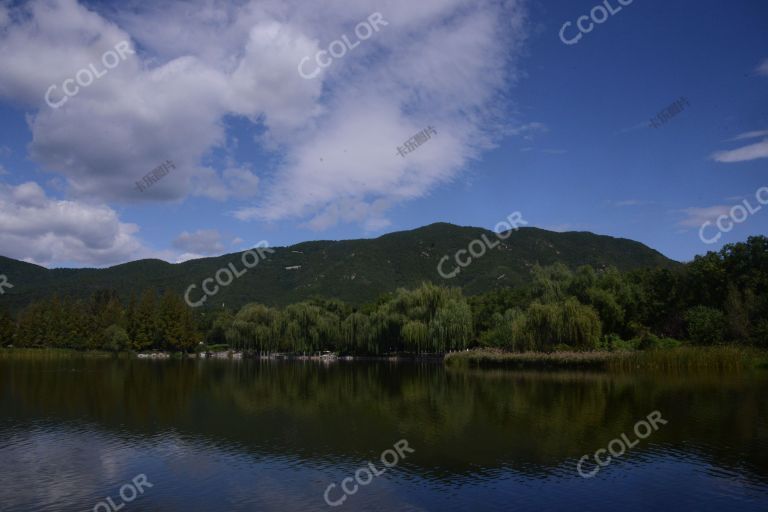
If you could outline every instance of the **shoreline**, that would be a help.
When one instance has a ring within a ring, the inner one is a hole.
[[[443,354],[392,354],[381,356],[341,356],[330,353],[316,355],[296,354],[262,354],[233,351],[202,352],[198,353],[163,352],[110,352],[94,350],[81,351],[62,348],[50,348],[6,347],[0,348],[0,358],[63,359],[74,357],[105,359],[188,360],[295,362],[310,362],[323,364],[369,362],[410,363],[422,363],[441,364],[452,370],[508,370],[613,372],[698,370],[711,371],[743,371],[768,369],[768,350],[751,347],[742,347],[731,345],[682,347],[666,349],[619,351],[508,352],[497,349],[480,348]]]

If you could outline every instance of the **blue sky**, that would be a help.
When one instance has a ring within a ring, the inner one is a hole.
[[[578,36],[578,17],[601,12],[597,1],[431,0],[424,2],[348,0],[307,4],[298,0],[165,2],[89,2],[53,1],[0,3],[0,254],[49,266],[105,266],[150,256],[175,261],[245,249],[262,239],[281,246],[308,240],[370,237],[440,221],[490,228],[516,210],[533,226],[560,231],[581,230],[638,240],[679,261],[768,230],[768,206],[760,209],[709,245],[700,239],[700,225],[727,214],[744,200],[757,207],[756,191],[768,185],[768,3],[759,0],[662,2],[605,0],[615,13],[569,46],[558,35],[567,21],[566,39]],[[62,95],[63,82],[93,63],[105,73],[54,109],[45,103],[45,92],[55,85],[54,104]],[[344,35],[354,45],[311,80],[300,77],[298,65],[306,55],[306,70],[319,69],[314,56]],[[682,96],[690,104],[657,129],[648,126],[650,119]],[[438,133],[403,158],[396,148],[428,125]],[[142,192],[134,183],[168,159],[176,167]],[[116,67],[104,71],[102,57],[122,42],[127,43]],[[370,37],[357,39],[354,30],[361,22],[372,28]],[[705,232],[708,239],[720,232],[712,223]]]

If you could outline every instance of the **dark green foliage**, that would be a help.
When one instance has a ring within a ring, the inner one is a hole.
[[[277,309],[258,304],[248,305],[241,309],[225,331],[226,340],[233,348],[265,352],[311,353],[326,350],[336,351],[345,354],[382,354],[391,352],[433,353],[468,347],[472,340],[472,314],[469,306],[459,290],[425,284],[414,290],[399,290],[373,306],[357,311],[338,301],[315,300],[291,305],[283,309]]]
[[[705,306],[697,306],[687,311],[685,316],[689,338],[696,343],[703,344],[712,344],[720,342],[724,339],[726,328],[726,318],[724,314],[721,310]]]
[[[623,272],[611,267],[532,266],[530,281],[513,288],[498,288],[467,298],[460,287],[450,288],[425,281],[413,289],[398,288],[360,306],[333,299],[311,298],[282,307],[256,303],[246,304],[235,314],[226,309],[189,308],[178,294],[167,290],[161,297],[152,289],[145,290],[138,299],[132,295],[125,306],[115,290],[96,290],[89,301],[54,296],[31,303],[13,317],[0,311],[0,346],[71,348],[75,349],[196,351],[201,342],[259,353],[315,353],[328,350],[344,354],[364,355],[444,353],[479,346],[515,351],[608,350],[675,348],[678,339],[700,344],[734,343],[768,345],[768,238],[754,236],[744,243],[726,246],[717,253],[709,253],[680,268],[661,267]]]
[[[96,292],[91,302],[61,300],[57,297],[33,303],[20,312],[14,325],[13,344],[20,347],[45,347],[115,351],[152,349],[166,349],[182,351],[192,350],[200,339],[192,313],[180,297],[168,294],[160,301],[150,292],[145,292],[138,304],[133,298],[126,310],[113,291]],[[0,316],[0,336],[4,331]]]
[[[229,286],[223,288],[201,308],[210,311],[224,306],[234,312],[248,303],[257,302],[272,306],[284,306],[321,297],[343,301],[357,305],[374,301],[383,294],[395,292],[399,288],[414,289],[424,282],[460,287],[466,295],[481,294],[497,288],[512,287],[528,284],[531,279],[530,269],[537,264],[545,266],[560,263],[572,269],[584,264],[603,269],[612,265],[623,271],[641,268],[673,268],[680,265],[638,242],[587,233],[556,233],[534,228],[522,228],[447,282],[437,272],[438,262],[446,255],[451,257],[481,235],[496,241],[495,235],[485,229],[438,223],[410,231],[398,232],[367,240],[325,241],[307,242],[288,247],[279,247]],[[115,291],[124,305],[141,290],[171,291],[182,297],[190,285],[198,285],[192,300],[199,300],[201,282],[231,264],[242,271],[241,254],[237,253],[173,264],[157,260],[141,260],[103,269],[48,269],[0,256],[0,267],[14,285],[0,300],[0,304],[16,311],[35,301],[47,298],[54,294],[88,300],[97,292],[107,289]],[[109,302],[112,296],[99,297],[100,302]],[[300,265],[299,270],[285,270]]]
[[[0,347],[8,346],[12,344],[14,340],[14,336],[15,326],[11,317],[6,311],[0,311]]]
[[[125,329],[117,325],[112,325],[104,330],[104,339],[103,348],[108,351],[115,352],[125,351],[130,348],[130,339]]]

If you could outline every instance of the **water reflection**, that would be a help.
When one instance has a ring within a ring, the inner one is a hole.
[[[156,486],[123,510],[328,510],[322,495],[329,482],[338,482],[403,438],[417,451],[381,479],[363,489],[343,506],[359,510],[501,510],[630,509],[728,506],[728,510],[765,510],[768,503],[768,404],[761,398],[768,382],[764,375],[626,376],[574,373],[447,372],[438,364],[343,363],[327,366],[305,363],[203,361],[73,360],[0,362],[0,477],[5,484],[0,491],[1,510],[87,510],[141,472]],[[656,409],[670,422],[588,481],[576,474],[576,460],[602,447]]]

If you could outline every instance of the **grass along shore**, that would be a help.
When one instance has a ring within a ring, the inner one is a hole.
[[[443,364],[450,369],[477,369],[607,371],[623,372],[644,371],[676,372],[681,371],[703,371],[728,372],[758,369],[768,369],[768,350],[729,345],[706,347],[694,347],[688,346],[649,350],[525,352],[510,352],[497,349],[483,348],[445,354]],[[123,352],[118,353],[94,350],[86,351],[58,348],[7,348],[0,348],[0,360],[65,360],[75,358],[102,359],[127,359],[147,357],[165,359],[197,359],[201,354],[184,354],[177,352],[149,353]],[[396,362],[429,360],[439,362],[440,356],[436,354],[418,356],[414,354],[391,354],[378,357],[333,357],[332,361],[385,361]],[[212,352],[208,359],[241,359],[230,352]],[[268,359],[303,360],[327,360],[323,358],[300,355]]]
[[[768,369],[768,351],[732,346],[715,346],[711,347],[685,347],[640,351],[542,352],[507,352],[496,349],[480,349],[450,353],[445,356],[444,363],[448,368],[498,368],[521,369],[566,370],[637,371],[743,371],[757,368]]]

